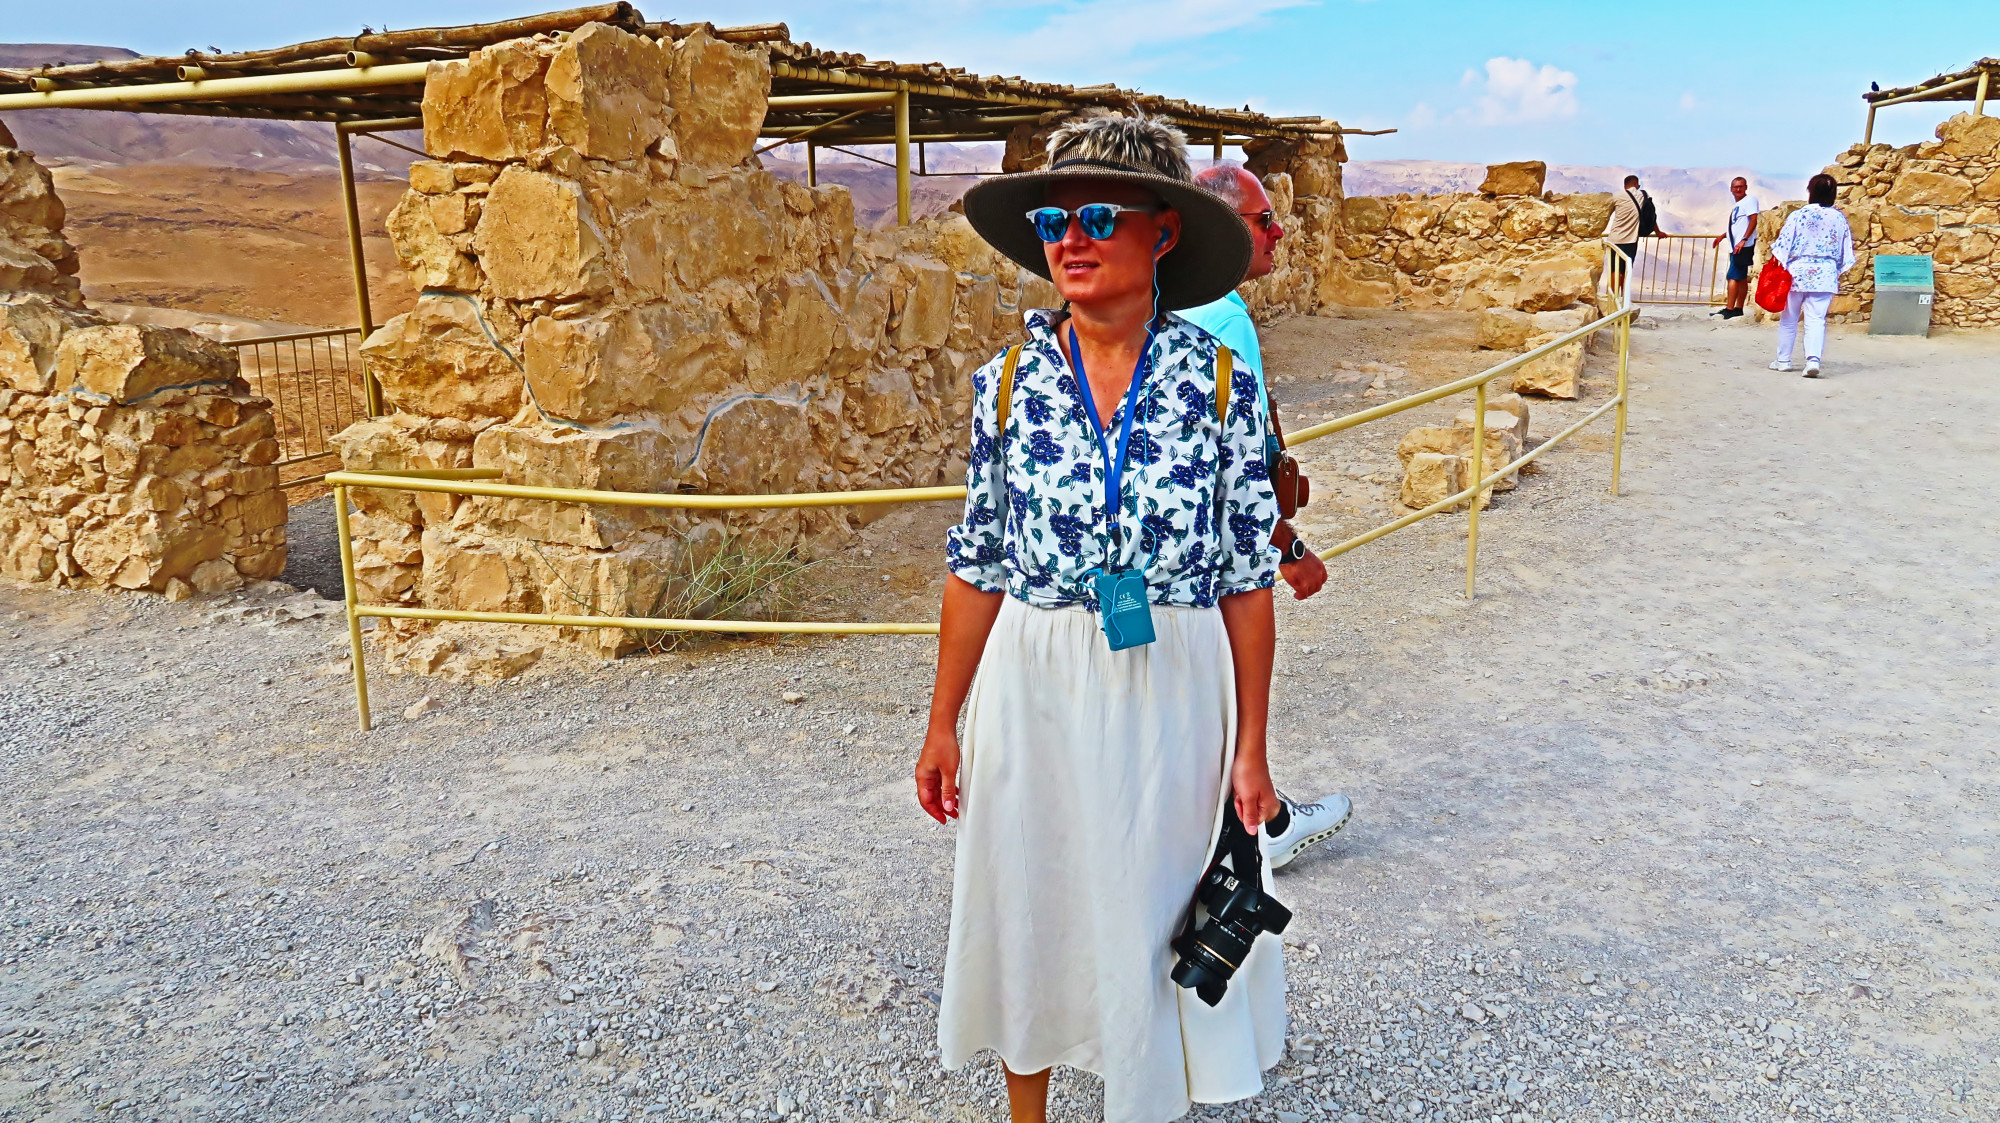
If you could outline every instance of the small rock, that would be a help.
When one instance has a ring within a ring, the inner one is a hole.
[[[781,1118],[789,1117],[797,1108],[797,1102],[789,1093],[781,1092],[776,1096],[775,1110],[777,1115]]]
[[[563,1003],[573,1003],[576,999],[576,994],[573,989],[565,987],[559,993],[558,1000]]]
[[[173,602],[182,602],[190,599],[194,596],[195,590],[191,584],[179,577],[169,579],[167,583],[164,593],[166,599]]]
[[[766,980],[756,984],[755,988],[758,992],[767,994],[773,992],[779,985],[777,981],[773,980]]]
[[[429,713],[433,712],[442,708],[442,704],[432,695],[426,695],[404,709],[404,719],[414,721]]]
[[[796,705],[800,704],[807,700],[807,694],[794,691],[786,691],[781,694],[782,699],[786,704]]]
[[[1460,1007],[1459,1012],[1463,1018],[1476,1024],[1482,1024],[1488,1016],[1485,1010],[1475,1003],[1467,1002]]]
[[[1580,985],[1589,986],[1596,984],[1598,980],[1596,975],[1592,972],[1588,971],[1584,971],[1579,974],[1577,978]]]
[[[586,1040],[579,1043],[577,1047],[577,1055],[579,1059],[592,1059],[597,1053],[597,1043],[593,1040]]]

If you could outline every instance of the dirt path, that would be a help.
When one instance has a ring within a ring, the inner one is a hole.
[[[1351,829],[1285,872],[1295,1048],[1262,1098],[1194,1117],[1236,1120],[1936,1120],[2000,1116],[1995,999],[2000,917],[1992,835],[2000,726],[1991,491],[2000,481],[1998,338],[1835,339],[1826,381],[1765,372],[1769,329],[1686,321],[1638,333],[1625,498],[1607,501],[1602,446],[1564,452],[1486,515],[1480,598],[1461,600],[1462,521],[1436,520],[1347,557],[1324,596],[1283,608],[1274,761],[1292,793],[1346,790],[1359,808]],[[378,731],[355,734],[335,618],[285,621],[268,596],[181,604],[0,588],[1,807],[0,1118],[361,1119],[1004,1118],[993,1064],[940,1074],[932,1045],[952,840],[915,811],[906,780],[928,686],[929,642],[880,639],[728,646],[598,668],[550,660],[513,684],[476,689],[377,677]],[[1380,372],[1307,373],[1339,352],[1439,378],[1366,319],[1282,324],[1270,348],[1295,366],[1280,402],[1362,394]],[[1380,513],[1400,426],[1311,453],[1341,497],[1310,508],[1319,541]],[[894,576],[884,609],[919,611],[931,577],[899,545],[937,517],[914,511],[863,536]],[[1060,1119],[1095,1118],[1093,1082],[1069,1073],[1057,1081]],[[1591,403],[1536,412],[1539,433]]]

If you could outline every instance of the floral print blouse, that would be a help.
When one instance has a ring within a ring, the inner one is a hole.
[[[1789,216],[1770,252],[1792,274],[1794,291],[1805,293],[1838,293],[1840,274],[1854,264],[1855,256],[1851,228],[1845,215],[1835,208],[1808,204]]]
[[[1201,330],[1170,313],[1155,338],[1136,414],[1122,486],[1121,550],[1113,566],[1143,569],[1154,605],[1211,607],[1223,596],[1273,585],[1279,554],[1268,543],[1279,512],[1263,454],[1267,422],[1255,375],[1240,368],[1233,375],[1226,423],[1218,424],[1214,403],[1217,342]],[[995,437],[996,403],[1004,352],[972,375],[974,396],[964,517],[948,534],[948,564],[953,573],[984,591],[1003,591],[1033,606],[1097,608],[1088,573],[1111,559],[1111,527],[1106,508],[1107,465],[1079,391],[1076,375],[1058,343],[1055,312],[1037,309],[1027,315],[1027,338],[1017,367],[1006,432]],[[1122,396],[1103,424],[1114,456],[1125,400]]]

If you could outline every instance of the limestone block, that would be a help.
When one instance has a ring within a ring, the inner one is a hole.
[[[682,209],[669,220],[673,228],[665,240],[675,248],[670,255],[676,276],[688,290],[706,287],[717,279],[725,277],[755,286],[774,275],[783,244],[782,211],[774,211],[768,204],[783,197],[776,179],[761,171],[737,170],[706,179],[704,188],[689,192]]]
[[[1407,472],[1415,458],[1426,453],[1457,456],[1466,469],[1462,487],[1470,484],[1473,442],[1468,409],[1462,415],[1468,423],[1465,427],[1422,426],[1411,430],[1398,442],[1397,453]],[[1499,466],[1510,462],[1521,454],[1522,443],[1513,424],[1515,415],[1501,409],[1489,409],[1489,427],[1482,469],[1488,473]],[[1510,490],[1517,486],[1516,475],[1511,475],[1494,483],[1493,491]]]
[[[938,219],[931,249],[952,271],[982,276],[993,275],[997,272],[998,254],[973,229],[968,220],[962,214],[948,213]]]
[[[1896,206],[1883,206],[1873,213],[1881,228],[1883,240],[1894,242],[1907,242],[1923,235],[1934,233],[1937,225],[1935,216],[1928,214],[1912,214]]]
[[[1476,238],[1485,236],[1493,231],[1498,217],[1498,208],[1493,202],[1477,198],[1463,198],[1449,207],[1442,216],[1441,226],[1449,234]]]
[[[96,321],[86,314],[63,307],[44,297],[23,298],[19,303],[0,304],[0,386],[27,393],[46,394],[54,388],[59,345],[65,331],[89,325]]]
[[[610,283],[605,240],[577,182],[511,165],[498,176],[489,194],[473,242],[495,294],[515,300],[552,299],[563,300],[603,292]]]
[[[1481,310],[1478,314],[1476,330],[1477,346],[1483,349],[1507,350],[1518,351],[1524,348],[1533,322],[1533,314],[1509,308],[1494,307]]]
[[[1020,280],[1020,292],[1019,307],[1024,314],[1030,310],[1056,308],[1062,299],[1051,281],[1034,275],[1024,274]]]
[[[1466,488],[1466,465],[1457,455],[1426,451],[1416,453],[1406,460],[1404,479],[1397,499],[1402,505],[1413,510],[1431,506]]]
[[[1532,313],[1531,335],[1565,334],[1579,329],[1596,317],[1585,308],[1567,308],[1558,310],[1540,311]]]
[[[510,416],[520,407],[523,376],[482,327],[476,298],[437,294],[421,295],[412,311],[392,318],[364,341],[361,349],[371,371],[381,384],[385,398],[399,408],[429,416],[465,419]]]
[[[61,393],[74,389],[119,403],[128,403],[168,387],[233,384],[239,373],[239,362],[233,349],[182,329],[130,324],[108,324],[80,328],[65,335],[57,348],[56,389]]]
[[[463,224],[451,232],[441,228],[432,204],[449,200],[457,201],[457,213],[462,220],[465,216],[464,196],[433,196],[419,193],[413,189],[404,196],[386,218],[385,224],[400,262],[409,274],[412,284],[420,289],[437,288],[464,291],[477,290],[480,280],[477,263],[446,235],[464,230]]]
[[[1275,172],[1264,176],[1260,180],[1269,196],[1274,214],[1280,216],[1293,214],[1304,198],[1315,198],[1328,205],[1337,208],[1340,202],[1338,189],[1328,192],[1314,194],[1298,190],[1292,175],[1285,172]]]
[[[872,435],[915,424],[922,415],[921,403],[917,395],[911,371],[906,368],[883,366],[871,370],[859,387],[849,393],[847,400],[847,421],[861,432]]]
[[[31,152],[8,148],[0,150],[0,245],[11,245],[37,258],[58,277],[76,273],[77,265],[75,251],[61,234],[66,212],[49,171],[35,160]],[[0,287],[21,288],[0,281]]]
[[[747,159],[754,147],[765,116],[771,73],[767,52],[756,47],[738,47],[716,39],[703,28],[680,40],[674,47],[669,79],[673,137],[681,158],[697,166],[732,167]]]
[[[1594,303],[1596,284],[1602,266],[1600,244],[1593,242],[1535,257],[1521,266],[1513,301],[1515,307],[1525,311],[1538,312],[1567,308],[1578,303]]]
[[[822,374],[842,334],[839,311],[832,302],[832,294],[815,274],[794,274],[765,289],[760,295],[759,328],[746,353],[748,384],[752,390],[763,391],[783,385],[809,381]],[[950,274],[946,271],[947,287],[943,296],[944,315],[949,318],[951,302]]]
[[[438,528],[428,528],[421,535],[420,597],[424,603],[470,611],[511,612],[532,611],[539,607],[521,596],[529,582],[514,582],[508,562],[499,549],[457,536]],[[583,605],[556,605],[555,611],[582,611]]]
[[[892,338],[896,347],[902,350],[939,347],[944,343],[950,329],[954,292],[954,272],[942,263],[930,258],[909,257],[899,261],[912,281],[904,299],[900,320],[894,327]]]
[[[1974,193],[1975,198],[1982,202],[1991,202],[2000,199],[2000,169],[1996,169],[1981,179],[1975,188]]]
[[[711,415],[690,475],[704,491],[738,494],[786,493],[801,490],[801,481],[806,475],[813,447],[806,400],[788,401],[744,397]]]
[[[1502,234],[1513,241],[1524,241],[1546,237],[1560,229],[1566,217],[1562,209],[1538,198],[1524,197],[1512,201],[1507,205],[1500,224]]]
[[[1584,344],[1579,340],[1563,346],[1547,355],[1517,368],[1512,385],[1514,392],[1522,394],[1535,394],[1556,399],[1573,400],[1578,397],[1584,364]],[[1532,336],[1527,345],[1531,349],[1558,338],[1560,333]]]
[[[1964,299],[1979,299],[1992,296],[1996,290],[1996,281],[1992,276],[1962,272],[1939,270],[1935,276],[1936,288],[1939,296]]]
[[[646,318],[635,309],[614,309],[606,313],[578,319],[537,318],[529,323],[521,342],[525,376],[539,408],[550,416],[587,423],[597,423],[651,406],[663,379],[658,342],[648,329]]]
[[[1501,196],[1539,196],[1544,190],[1547,169],[1544,161],[1521,161],[1488,166],[1486,178],[1478,190],[1483,194]]]
[[[1522,401],[1517,394],[1506,394],[1489,400],[1485,421],[1487,432],[1510,432],[1517,442],[1525,444],[1528,433],[1528,415],[1524,404],[1517,411],[1503,408],[1496,399],[1503,397],[1518,403]],[[1474,412],[1473,408],[1467,408],[1455,414],[1452,428],[1469,432],[1473,428]]]
[[[1972,182],[1957,176],[1938,172],[1910,170],[1899,175],[1885,198],[1887,203],[1902,206],[1934,207],[1959,205],[1970,199],[1973,192]]]
[[[1559,200],[1567,215],[1567,226],[1570,233],[1576,237],[1588,239],[1600,237],[1608,223],[1614,201],[1611,193],[1584,193],[1564,196]]]
[[[454,192],[457,186],[456,177],[451,163],[436,161],[416,161],[411,164],[409,171],[410,191],[432,195],[442,195]]]
[[[2000,118],[1961,112],[1937,125],[1935,134],[1943,142],[1945,153],[1955,157],[1992,157],[2000,147]]]
[[[219,559],[210,559],[197,565],[187,579],[195,591],[211,595],[234,590],[242,587],[245,583],[244,578],[230,562]]]
[[[474,466],[503,468],[509,483],[600,490],[655,492],[673,490],[681,479],[674,441],[655,425],[633,424],[612,430],[582,430],[530,422],[498,424],[479,434],[474,443]],[[479,498],[466,501],[455,518],[454,526],[479,525],[500,536],[564,543],[592,549],[614,548],[642,529],[672,522],[672,511]]]
[[[1396,298],[1395,273],[1390,267],[1367,261],[1342,262],[1326,270],[1319,279],[1316,293],[1319,303],[1336,306],[1385,308],[1394,306]]]
[[[1437,221],[1441,211],[1435,204],[1422,200],[1399,201],[1394,205],[1389,225],[1399,233],[1412,238],[1420,237],[1427,233]]]
[[[1342,193],[1341,175],[1339,161],[1317,153],[1294,159],[1288,170],[1296,197],[1339,197]],[[1300,146],[1302,150],[1320,147],[1314,141]]]
[[[668,51],[656,41],[601,23],[590,23],[575,31],[550,60],[545,78],[549,130],[554,139],[586,157],[613,161],[638,158],[666,133],[670,113],[667,106]]]
[[[1983,261],[1991,255],[1995,243],[1993,237],[1981,230],[1962,231],[1952,230],[1940,235],[1934,252],[1936,263],[1950,265]]]
[[[422,104],[425,151],[438,158],[502,161],[521,160],[545,145],[548,104],[545,83],[548,60],[530,40],[514,40],[475,50],[467,59],[432,62],[428,71]]]
[[[128,589],[162,590],[170,578],[188,578],[202,562],[220,558],[227,541],[224,529],[160,513],[143,513],[106,521],[83,529],[70,544],[73,561],[90,584],[106,584]]]
[[[1341,215],[1345,228],[1353,234],[1366,235],[1381,233],[1389,227],[1391,213],[1389,203],[1383,199],[1365,196],[1348,197],[1342,204]]]

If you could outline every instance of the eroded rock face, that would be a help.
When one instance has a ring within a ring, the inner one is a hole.
[[[49,173],[27,152],[13,148],[11,138],[0,149],[0,292],[39,293],[66,304],[81,304],[80,287],[75,277],[79,265],[75,250],[61,233],[66,213]]]
[[[702,29],[675,45],[669,79],[674,115],[672,133],[680,157],[698,166],[732,167],[747,158],[755,145],[770,87],[770,68],[767,55],[760,50],[747,50],[716,40]]]
[[[428,70],[423,105],[425,149],[436,157],[505,161],[522,159],[544,145],[546,134],[548,104],[546,73],[554,44],[532,40],[517,40],[476,50],[467,59],[433,62]]]
[[[654,40],[603,24],[590,24],[579,30],[557,49],[548,65],[545,81],[549,131],[557,142],[566,144],[582,157],[616,161],[638,158],[665,135],[670,114],[667,103],[669,51]]]
[[[521,406],[523,375],[482,322],[483,310],[477,299],[445,294],[422,295],[412,311],[392,318],[364,341],[361,351],[382,388],[385,400],[397,408],[422,415],[463,419],[510,416]]]

